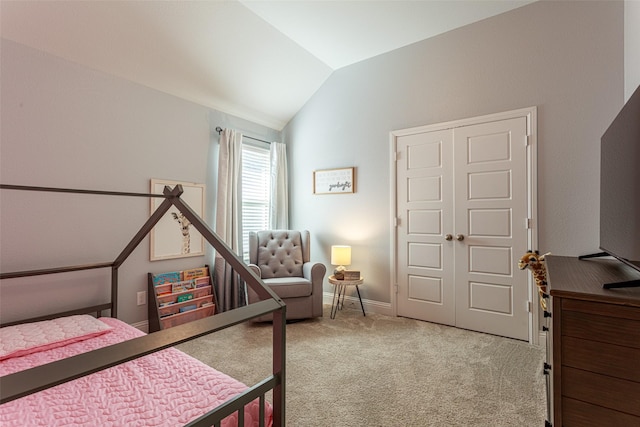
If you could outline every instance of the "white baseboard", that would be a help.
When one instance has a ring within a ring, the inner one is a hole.
[[[540,330],[538,336],[538,346],[542,347],[546,349],[547,343],[547,332],[545,331]]]
[[[373,313],[393,316],[393,312],[391,304],[367,299],[361,299],[366,313]],[[346,307],[352,308],[360,310],[360,302],[357,296],[345,296],[344,303]],[[332,305],[334,294],[331,292],[323,292],[323,304]]]

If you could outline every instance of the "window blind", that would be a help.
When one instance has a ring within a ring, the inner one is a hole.
[[[269,146],[259,146],[252,144],[243,143],[242,148],[242,225],[243,261],[249,262],[249,255],[248,236],[250,231],[256,231],[268,229],[269,225],[270,185],[270,155]]]

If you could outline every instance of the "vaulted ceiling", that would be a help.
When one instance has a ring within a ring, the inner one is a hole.
[[[212,1],[27,1],[0,0],[0,29],[2,37],[95,69],[279,130],[283,128],[331,74],[334,70],[527,4],[534,0],[468,0],[312,1],[302,0],[280,1],[220,0]]]

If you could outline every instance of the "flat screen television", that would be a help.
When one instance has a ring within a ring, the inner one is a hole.
[[[640,85],[625,104],[601,138],[600,204],[600,249],[604,252],[596,255],[610,255],[640,272]],[[604,285],[608,288],[634,286],[640,286],[640,281],[631,281]]]

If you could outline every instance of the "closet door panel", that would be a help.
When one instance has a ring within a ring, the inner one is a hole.
[[[454,128],[455,233],[464,238],[455,242],[456,326],[519,339],[528,339],[528,290],[527,277],[516,268],[516,255],[527,251],[527,230],[526,225],[527,212],[526,137],[527,129],[526,118],[522,117]]]
[[[451,131],[433,131],[397,137],[397,218],[398,222],[397,237],[398,269],[397,273],[398,293],[398,315],[451,325],[455,322],[453,271],[453,243],[444,239],[445,235],[453,230],[453,201],[451,196],[453,191],[452,136]]]

